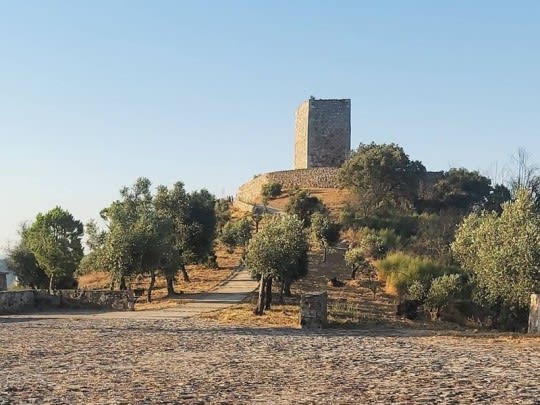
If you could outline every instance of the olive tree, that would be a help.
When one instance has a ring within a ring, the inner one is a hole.
[[[521,188],[517,193],[514,201],[503,204],[503,209],[500,217],[494,212],[473,213],[466,217],[456,232],[456,238],[452,245],[453,254],[463,268],[469,272],[478,289],[476,296],[483,303],[495,309],[498,316],[503,311],[515,318],[527,310],[530,294],[534,292],[540,292],[540,217],[531,192]]]
[[[250,269],[254,275],[260,277],[258,301],[254,313],[262,316],[265,308],[270,309],[272,280],[279,279],[281,283],[280,299],[283,300],[283,295],[290,286],[292,282],[307,274],[307,260],[308,244],[307,237],[304,231],[302,221],[294,216],[272,217],[262,230],[257,233],[251,238],[246,252],[245,263]]]

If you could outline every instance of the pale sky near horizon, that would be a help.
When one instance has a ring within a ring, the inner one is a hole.
[[[0,245],[0,255],[8,241],[15,241],[19,223],[32,220],[36,214],[60,205],[85,222],[118,197],[118,189],[145,175],[156,185],[184,181],[188,190],[206,188],[219,196],[234,195],[238,186],[260,172],[292,168],[295,107],[306,98],[352,98],[352,143],[355,148],[360,142],[399,143],[412,158],[421,160],[430,171],[464,166],[493,176],[521,146],[528,150],[533,161],[540,162],[540,1],[466,1],[444,2],[422,1],[184,1],[0,1]]]

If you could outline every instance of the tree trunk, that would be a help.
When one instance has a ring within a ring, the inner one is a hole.
[[[151,272],[151,277],[150,284],[148,288],[147,294],[147,298],[148,302],[151,302],[151,297],[152,289],[154,288],[156,276],[155,278],[155,272],[153,269]]]
[[[183,276],[183,280],[186,282],[190,282],[189,276],[186,269],[184,264],[182,263],[181,267],[180,268]]]
[[[257,305],[254,311],[254,314],[259,316],[263,314],[264,312],[264,300],[265,296],[264,291],[265,293],[266,278],[261,276],[259,287],[259,292]]]
[[[51,295],[53,294],[54,280],[54,274],[51,274],[49,282],[49,294]]]
[[[284,304],[284,297],[285,285],[284,281],[281,281],[280,285],[280,289],[279,300],[280,304]]]
[[[166,278],[167,284],[167,293],[169,297],[176,295],[174,288],[174,276],[170,275],[169,274]]]
[[[272,277],[269,277],[266,283],[265,290],[265,309],[269,310],[271,309],[272,299],[272,281],[273,281]]]
[[[290,289],[291,285],[291,281],[287,280],[285,283],[284,288],[284,295],[288,297],[291,297],[292,294]]]
[[[322,262],[325,263],[326,263],[327,257],[327,249],[326,245],[323,249],[323,258]]]
[[[356,276],[357,270],[358,272],[358,267],[356,266],[354,266],[351,273],[351,279],[353,279],[354,280]]]
[[[256,222],[255,220],[255,233],[258,233],[259,227],[259,222],[261,222],[257,220]]]
[[[125,290],[127,289],[125,279],[126,278],[122,275],[120,278],[120,284],[119,289],[121,290]]]

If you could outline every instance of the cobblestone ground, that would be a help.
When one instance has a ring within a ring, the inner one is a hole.
[[[208,403],[230,404],[247,403],[319,403],[323,404],[374,403],[441,403],[540,404],[540,339],[533,339],[439,336],[433,333],[382,329],[365,331],[328,330],[323,332],[225,327],[193,320],[170,320],[0,319],[0,404],[20,403],[57,404]]]

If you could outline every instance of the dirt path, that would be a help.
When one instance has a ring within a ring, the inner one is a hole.
[[[252,280],[249,271],[242,269],[211,292],[207,293],[193,294],[187,295],[185,304],[176,307],[158,310],[136,311],[129,312],[111,311],[72,311],[66,312],[60,311],[32,313],[0,316],[0,324],[2,319],[22,318],[45,319],[61,318],[63,319],[87,317],[97,319],[168,319],[187,318],[204,313],[223,309],[231,305],[242,302],[246,296],[254,290],[257,286],[257,282]]]

